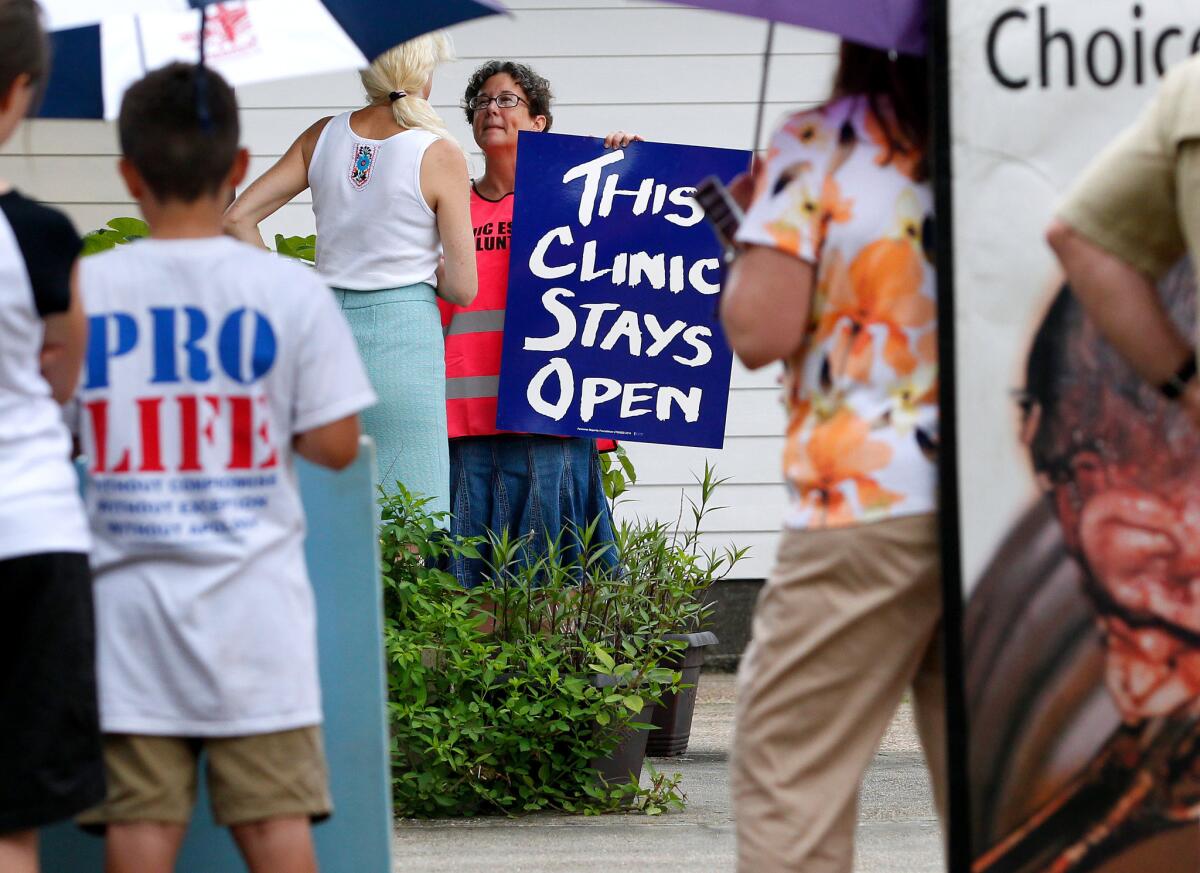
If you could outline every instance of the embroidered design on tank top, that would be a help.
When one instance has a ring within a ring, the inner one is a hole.
[[[361,190],[368,184],[378,153],[378,145],[371,145],[357,142],[354,146],[353,160],[350,167],[349,178],[355,188]]]

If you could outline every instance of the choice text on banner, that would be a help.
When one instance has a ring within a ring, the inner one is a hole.
[[[723,444],[732,357],[716,316],[722,268],[720,248],[693,196],[695,183],[712,174],[727,182],[747,166],[749,154],[732,150],[637,142],[624,149],[606,150],[597,138],[522,132],[519,144],[510,272],[497,423],[504,430],[570,436],[608,436],[637,441],[716,448]]]

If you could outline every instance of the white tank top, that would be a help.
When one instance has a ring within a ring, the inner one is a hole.
[[[310,162],[308,176],[317,231],[316,264],[318,272],[329,285],[354,290],[378,290],[422,283],[436,285],[435,273],[442,253],[435,215],[421,194],[420,171],[425,150],[440,137],[422,129],[407,130],[382,140],[363,138],[352,131],[349,111],[332,119],[321,133]]]

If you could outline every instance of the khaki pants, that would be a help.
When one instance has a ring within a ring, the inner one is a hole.
[[[940,558],[936,516],[921,515],[833,530],[785,532],[775,567],[756,608],[752,641],[739,670],[736,731],[732,769],[732,790],[737,824],[739,873],[850,873],[853,867],[853,844],[860,782],[907,688],[914,691],[918,728],[930,767],[937,806],[944,818],[946,787],[944,696],[939,630],[941,613]]]

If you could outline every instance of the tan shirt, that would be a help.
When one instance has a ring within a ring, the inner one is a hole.
[[[1200,264],[1200,56],[1179,65],[1168,74],[1157,96],[1139,120],[1105,149],[1075,183],[1059,211],[1059,218],[1083,235],[1155,280],[1161,277],[1187,252]]]

